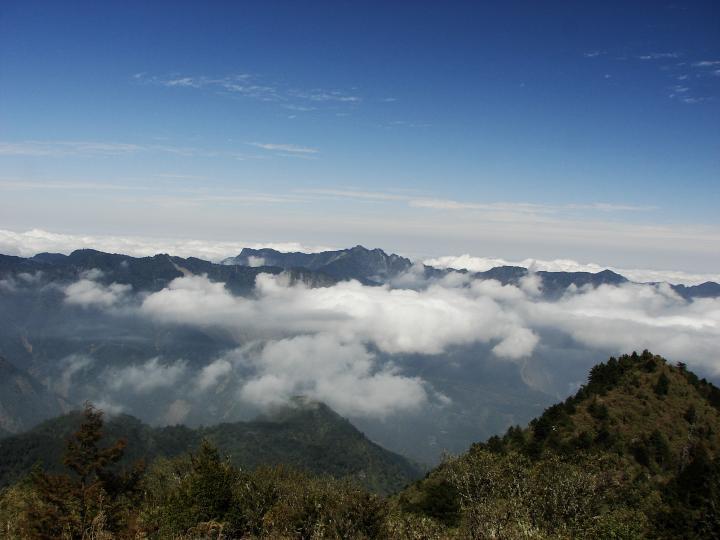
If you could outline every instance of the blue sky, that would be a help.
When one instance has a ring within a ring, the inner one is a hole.
[[[613,265],[715,271],[720,261],[720,6],[715,2],[271,2],[5,2],[0,10],[0,228],[20,231],[35,228],[75,234],[137,235],[263,242],[291,241],[339,246],[361,243],[417,256],[466,253],[514,258],[571,258]]]

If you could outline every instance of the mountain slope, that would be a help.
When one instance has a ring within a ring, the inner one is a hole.
[[[43,419],[68,411],[70,407],[66,401],[51,392],[35,378],[14,366],[0,355],[0,435],[14,433],[28,429]]]
[[[150,257],[132,257],[127,255],[106,253],[90,249],[75,250],[69,255],[42,253],[28,259],[0,256],[0,274],[16,275],[20,272],[29,273],[41,272],[46,281],[68,281],[78,279],[83,273],[92,270],[99,270],[102,274],[96,279],[103,284],[117,283],[131,285],[135,291],[157,291],[163,289],[174,279],[190,274],[207,275],[210,280],[222,282],[235,294],[248,294],[253,289],[256,276],[260,273],[280,274],[282,268],[252,268],[245,266],[231,266],[218,264],[192,257],[184,258],[161,254]],[[288,273],[292,281],[301,281],[311,286],[322,286],[331,284],[336,281],[326,275],[299,268]]]
[[[271,249],[254,249],[244,248],[240,254],[233,258],[225,259],[222,263],[226,265],[238,265],[255,267],[259,266],[278,267],[285,269],[302,268],[321,272],[339,280],[354,279],[369,284],[382,283],[408,270],[413,265],[410,260],[395,254],[387,254],[381,249],[370,250],[360,245],[349,249],[316,253],[284,253]]]
[[[119,415],[108,419],[105,430],[107,440],[126,438],[128,442],[124,464],[130,463],[138,459],[151,461],[159,457],[173,457],[195,450],[204,437],[213,443],[238,466],[249,468],[268,464],[286,464],[318,474],[352,478],[371,490],[384,493],[399,489],[419,476],[419,469],[405,458],[384,449],[369,440],[346,420],[324,405],[316,403],[298,403],[297,407],[281,411],[269,418],[248,422],[229,423],[195,429],[179,426],[153,428],[128,415]],[[60,461],[65,448],[65,440],[78,426],[81,419],[79,412],[70,414],[44,422],[28,432],[0,440],[0,485],[6,485],[27,474],[35,463],[41,461],[48,470],[62,471]]]
[[[442,465],[398,496],[398,504],[406,511],[427,515],[452,527],[460,525],[465,531],[479,525],[505,531],[499,536],[517,534],[517,523],[543,537],[616,537],[705,538],[720,535],[720,517],[716,511],[720,504],[720,389],[689,372],[684,365],[670,366],[664,359],[646,352],[614,358],[592,369],[586,385],[565,401],[550,407],[526,428],[513,427],[503,436],[473,445],[467,453]],[[504,509],[513,525],[500,521],[496,512]],[[515,498],[511,509],[506,506],[505,497]],[[573,510],[564,514],[563,506]]]

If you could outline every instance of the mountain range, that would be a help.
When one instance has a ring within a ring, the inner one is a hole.
[[[237,388],[252,367],[241,363],[236,374],[226,375],[213,390],[200,396],[188,380],[228,352],[253,343],[252,333],[238,335],[209,325],[163,324],[139,318],[125,307],[107,311],[67,303],[66,290],[72,284],[89,281],[108,290],[127,291],[128,301],[138,305],[151,294],[166,290],[178,278],[205,275],[211,283],[221,283],[234,297],[253,300],[258,275],[270,274],[312,289],[331,287],[352,278],[376,291],[381,286],[411,289],[457,278],[521,286],[529,274],[541,278],[540,296],[553,303],[570,290],[631,283],[625,277],[608,270],[600,272],[531,272],[523,267],[504,266],[477,273],[420,265],[400,256],[360,247],[312,254],[244,249],[238,256],[219,263],[161,254],[150,257],[134,257],[86,249],[64,254],[42,253],[28,258],[0,255],[0,347],[2,379],[0,397],[0,434],[20,433],[43,420],[81,405],[88,398],[112,411],[118,408],[104,399],[109,395],[121,403],[123,411],[155,427],[183,423],[191,427],[251,420],[264,410],[237,401]],[[346,414],[371,440],[422,463],[436,463],[445,450],[456,452],[511,425],[525,423],[577,384],[588,365],[588,351],[567,338],[550,331],[530,359],[519,362],[500,361],[493,357],[491,343],[449,347],[438,362],[437,356],[412,353],[389,355],[373,348],[369,352],[383,362],[390,362],[394,371],[425,381],[430,403],[423,408],[403,413],[402,421],[391,422],[361,414]],[[694,286],[671,284],[671,290],[689,301],[720,297],[720,285],[710,282]],[[150,377],[137,366],[168,368],[174,364],[184,377],[169,385]],[[118,373],[132,374],[135,387],[119,385]],[[154,384],[152,391],[142,390],[149,382]]]
[[[287,270],[305,269],[323,273],[339,280],[355,279],[365,284],[379,284],[387,282],[407,272],[414,266],[410,259],[394,254],[386,254],[382,249],[368,249],[359,245],[352,248],[318,253],[282,252],[270,248],[256,249],[244,248],[238,256],[224,259],[220,264],[231,266],[281,268]],[[542,279],[544,294],[549,297],[558,297],[571,285],[578,287],[588,286],[596,287],[603,284],[617,285],[629,282],[627,278],[609,269],[593,273],[589,272],[539,271],[533,272]],[[431,266],[421,265],[424,278],[440,278],[452,272],[468,274],[477,279],[494,279],[505,285],[516,285],[531,272],[527,268],[516,266],[499,266],[483,272],[472,272],[462,269],[439,269]],[[713,282],[706,282],[698,285],[671,284],[672,289],[684,298],[720,297],[720,284]]]

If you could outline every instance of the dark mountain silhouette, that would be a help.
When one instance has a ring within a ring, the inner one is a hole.
[[[150,462],[159,457],[175,457],[195,450],[204,438],[209,440],[236,465],[245,468],[281,464],[288,465],[317,474],[326,474],[339,478],[350,478],[374,491],[388,493],[399,489],[420,476],[420,469],[404,457],[386,450],[369,440],[348,421],[323,404],[297,399],[294,407],[288,407],[264,418],[248,422],[227,423],[194,429],[179,425],[159,428],[154,428],[129,415],[118,415],[107,418],[105,432],[107,440],[128,439],[127,451],[122,466],[140,459]],[[61,458],[65,449],[65,440],[76,430],[82,419],[80,412],[75,412],[43,422],[26,433],[10,436],[0,441],[0,485],[7,485],[28,473],[34,464],[42,462],[45,468],[52,471],[62,471]]]
[[[408,270],[413,265],[410,260],[395,254],[387,254],[381,249],[368,249],[359,245],[352,248],[335,251],[329,251],[317,253],[284,253],[271,249],[256,249],[244,248],[237,257],[226,259],[222,263],[226,265],[260,266],[272,266],[286,269],[299,268],[304,268],[315,271],[319,271],[340,280],[353,279],[369,284],[382,283]]]

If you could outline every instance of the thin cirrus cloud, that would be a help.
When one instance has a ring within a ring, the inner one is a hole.
[[[262,82],[264,78],[256,75],[244,73],[222,77],[190,76],[173,76],[169,77],[149,76],[144,73],[136,73],[132,77],[136,82],[172,88],[199,89],[211,90],[230,97],[237,96],[265,102],[275,102],[299,112],[309,112],[317,108],[307,104],[346,105],[354,106],[363,101],[362,97],[354,93],[336,89],[311,88],[305,89],[292,87],[278,83],[270,82]]]
[[[689,55],[678,51],[664,51],[662,52],[648,52],[628,56],[624,54],[616,58],[617,61],[624,61],[633,60],[655,66],[662,74],[673,82],[682,81],[682,85],[674,84],[668,87],[667,98],[684,104],[693,105],[715,101],[718,89],[713,80],[720,75],[720,60],[700,60],[696,61],[684,60]],[[596,50],[583,53],[583,57],[592,59],[604,55],[605,51]],[[687,71],[690,67],[695,68],[691,78]],[[608,73],[604,78],[613,78]],[[693,85],[688,84],[692,79]]]
[[[702,60],[704,61],[699,61],[692,64],[695,67],[715,67],[720,66],[720,60]]]
[[[312,155],[320,153],[318,149],[310,147],[291,144],[264,143],[256,142],[250,142],[249,145],[265,150],[293,154],[308,154]]]
[[[131,154],[146,150],[147,147],[135,144],[111,142],[83,141],[23,141],[21,142],[0,142],[0,155],[9,156],[20,155],[41,157],[48,156],[58,156],[82,154],[97,155],[124,155]]]
[[[678,52],[655,52],[639,55],[638,54],[637,59],[645,61],[652,60],[675,59],[679,58],[683,55]]]
[[[583,210],[589,210],[607,213],[612,212],[620,212],[653,211],[659,209],[655,206],[608,203],[598,202],[582,204],[549,205],[524,202],[491,202],[485,203],[437,198],[428,198],[389,192],[376,192],[348,189],[305,189],[296,191],[301,194],[335,198],[362,199],[381,201],[394,201],[405,202],[409,207],[442,210],[457,210],[508,211],[530,214],[555,213],[562,211]]]
[[[220,151],[167,145],[93,141],[39,141],[30,140],[16,142],[0,141],[0,155],[11,156],[58,157],[77,155],[94,156],[126,156],[144,152],[168,153],[178,155],[214,157],[223,155]]]
[[[0,156],[17,156],[50,157],[58,158],[70,156],[100,157],[117,156],[131,156],[142,153],[157,154],[170,154],[179,156],[211,158],[222,158],[242,161],[250,159],[267,159],[268,155],[251,155],[236,151],[183,146],[93,141],[22,141],[16,142],[0,141]],[[275,156],[292,157],[302,157],[316,159],[319,149],[293,144],[280,144],[251,142],[247,144],[263,150],[275,152]]]

